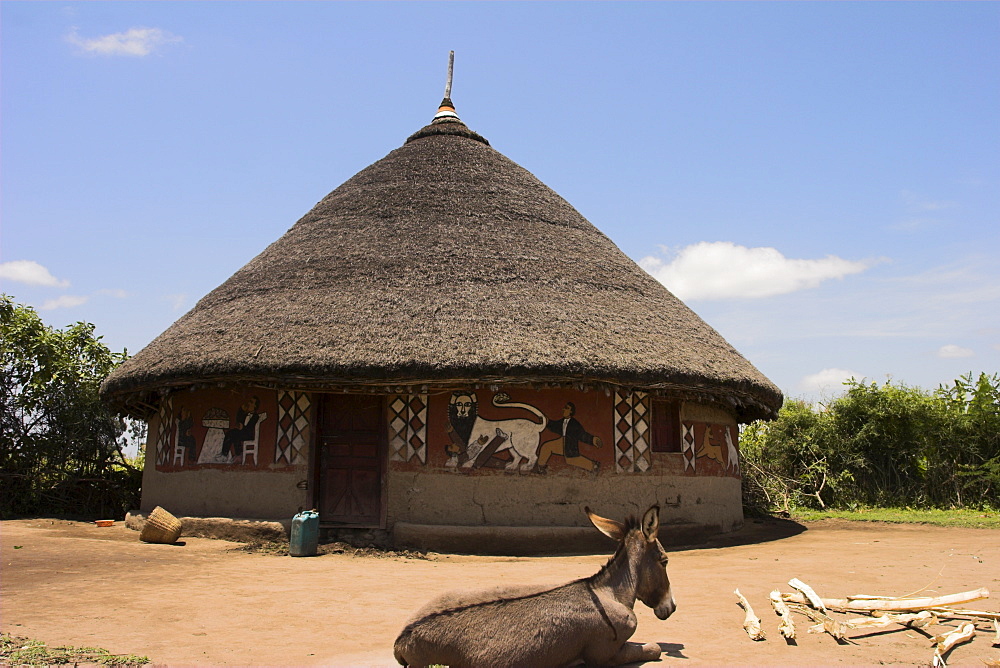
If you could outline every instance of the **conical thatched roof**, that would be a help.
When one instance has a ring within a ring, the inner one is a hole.
[[[430,387],[466,382],[607,384],[721,403],[734,407],[743,419],[773,416],[782,402],[781,392],[716,332],[623,253],[575,209],[526,170],[502,155],[455,117],[442,115],[412,136],[407,142],[330,193],[283,235],[110,376],[102,388],[103,395],[121,408],[153,403],[164,389],[220,382],[240,382],[298,388],[376,385]]]

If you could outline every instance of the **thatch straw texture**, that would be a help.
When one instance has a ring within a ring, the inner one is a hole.
[[[782,402],[781,392],[716,332],[635,263],[561,197],[457,121],[433,124],[329,194],[282,236],[109,377],[103,388],[104,396],[123,407],[165,388],[208,382],[233,381],[300,387],[377,384],[444,385],[451,381],[601,383],[633,388],[687,393],[732,406],[743,419],[772,416]]]
[[[182,522],[160,506],[156,506],[147,518],[141,531],[139,537],[142,542],[169,544],[176,542],[182,533]]]

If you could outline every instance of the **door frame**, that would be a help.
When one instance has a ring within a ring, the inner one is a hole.
[[[326,528],[344,528],[385,529],[387,525],[388,488],[388,428],[387,411],[388,403],[386,394],[370,395],[362,393],[327,391],[313,392],[310,422],[314,427],[310,436],[309,474],[312,507],[319,509],[322,496],[322,467],[320,463],[320,429],[321,405],[328,396],[347,395],[374,396],[380,400],[380,416],[378,428],[377,455],[379,466],[380,496],[379,501],[379,524],[330,522],[324,520],[320,514],[320,526]]]

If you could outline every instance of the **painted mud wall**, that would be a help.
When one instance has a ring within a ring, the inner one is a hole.
[[[159,504],[175,515],[188,516],[287,519],[311,502],[308,482],[311,399],[306,393],[248,388],[229,388],[174,393],[161,401],[158,413],[150,420],[143,476],[141,510],[147,513]]]
[[[436,525],[555,527],[588,527],[582,508],[585,504],[612,517],[640,514],[655,501],[662,505],[661,522],[695,524],[722,532],[739,528],[743,523],[738,448],[738,428],[734,417],[718,407],[667,401],[666,410],[654,410],[655,399],[644,393],[500,388],[495,390],[465,389],[430,395],[399,395],[390,399],[389,431],[388,526],[397,522]]]
[[[611,517],[640,514],[653,502],[661,503],[663,523],[693,523],[725,532],[742,526],[737,424],[731,415],[717,407],[656,399],[642,392],[501,387],[496,389],[462,388],[426,394],[389,394],[384,399],[385,424],[384,527],[391,529],[395,523],[471,526],[588,526],[581,509],[585,504]],[[142,511],[160,505],[179,515],[287,519],[301,508],[315,507],[314,436],[318,394],[256,388],[218,388],[177,392],[164,398],[150,423],[143,482]]]
[[[389,498],[389,523],[404,522],[435,525],[550,526],[589,527],[582,508],[588,506],[606,516],[618,518],[642,514],[653,502],[661,505],[661,524],[695,524],[721,533],[737,529],[743,524],[740,483],[738,479],[723,477],[631,476],[620,481],[608,476],[593,480],[576,480],[566,477],[554,477],[544,482],[532,479],[486,477],[470,478],[437,473],[395,473],[390,477]]]

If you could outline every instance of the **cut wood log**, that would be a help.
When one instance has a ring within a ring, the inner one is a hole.
[[[788,602],[789,608],[793,611],[803,615],[815,622],[822,622],[826,615],[815,610],[803,602]]]
[[[835,620],[825,613],[816,610],[803,603],[794,603],[789,607],[794,611],[808,617],[817,624],[809,629],[808,633],[820,633],[825,632],[829,634],[839,641],[845,639],[848,628],[844,623]]]
[[[922,628],[940,623],[937,617],[929,611],[922,611],[918,613],[904,613],[898,614],[882,612],[877,612],[875,617],[862,617],[849,619],[844,623],[850,628],[883,628],[897,624],[917,628]]]
[[[827,609],[822,600],[816,593],[813,588],[796,578],[792,578],[787,584],[796,589],[803,594],[808,604],[815,609],[825,613]]]
[[[982,611],[945,607],[934,607],[928,609],[944,618],[972,618],[984,620],[1000,620],[1000,612],[994,611]]]
[[[843,640],[846,638],[845,625],[831,618],[816,624],[808,628],[808,632],[814,634],[823,633],[827,633],[838,640]]]
[[[909,628],[923,629],[928,626],[939,625],[940,621],[934,613],[925,610],[915,614],[912,619],[905,623]]]
[[[936,636],[933,640],[936,644],[933,661],[933,665],[942,667],[946,666],[944,656],[957,644],[971,640],[975,634],[975,624],[967,623],[947,634]]]
[[[972,591],[934,597],[928,597],[904,599],[871,599],[867,600],[857,599],[820,599],[826,609],[850,612],[859,612],[880,610],[900,612],[916,611],[966,603],[971,601],[988,598],[990,594],[989,589],[981,588]],[[807,604],[807,597],[801,592],[782,593],[782,600],[791,603]]]
[[[786,603],[782,599],[779,590],[773,590],[770,594],[770,602],[775,612],[781,619],[779,626],[779,633],[785,638],[791,640],[795,638],[795,626],[789,609]]]
[[[745,610],[745,618],[743,623],[743,627],[751,639],[755,641],[765,640],[766,636],[761,627],[761,620],[755,614],[747,599],[743,596],[737,588],[734,592],[738,599],[738,603]]]
[[[891,626],[896,622],[887,616],[881,616],[877,617],[866,617],[852,618],[845,621],[845,624],[851,628],[863,629],[876,628],[882,628]]]
[[[995,632],[995,636],[992,644],[995,646],[1000,646],[1000,620],[994,618],[993,623]]]

